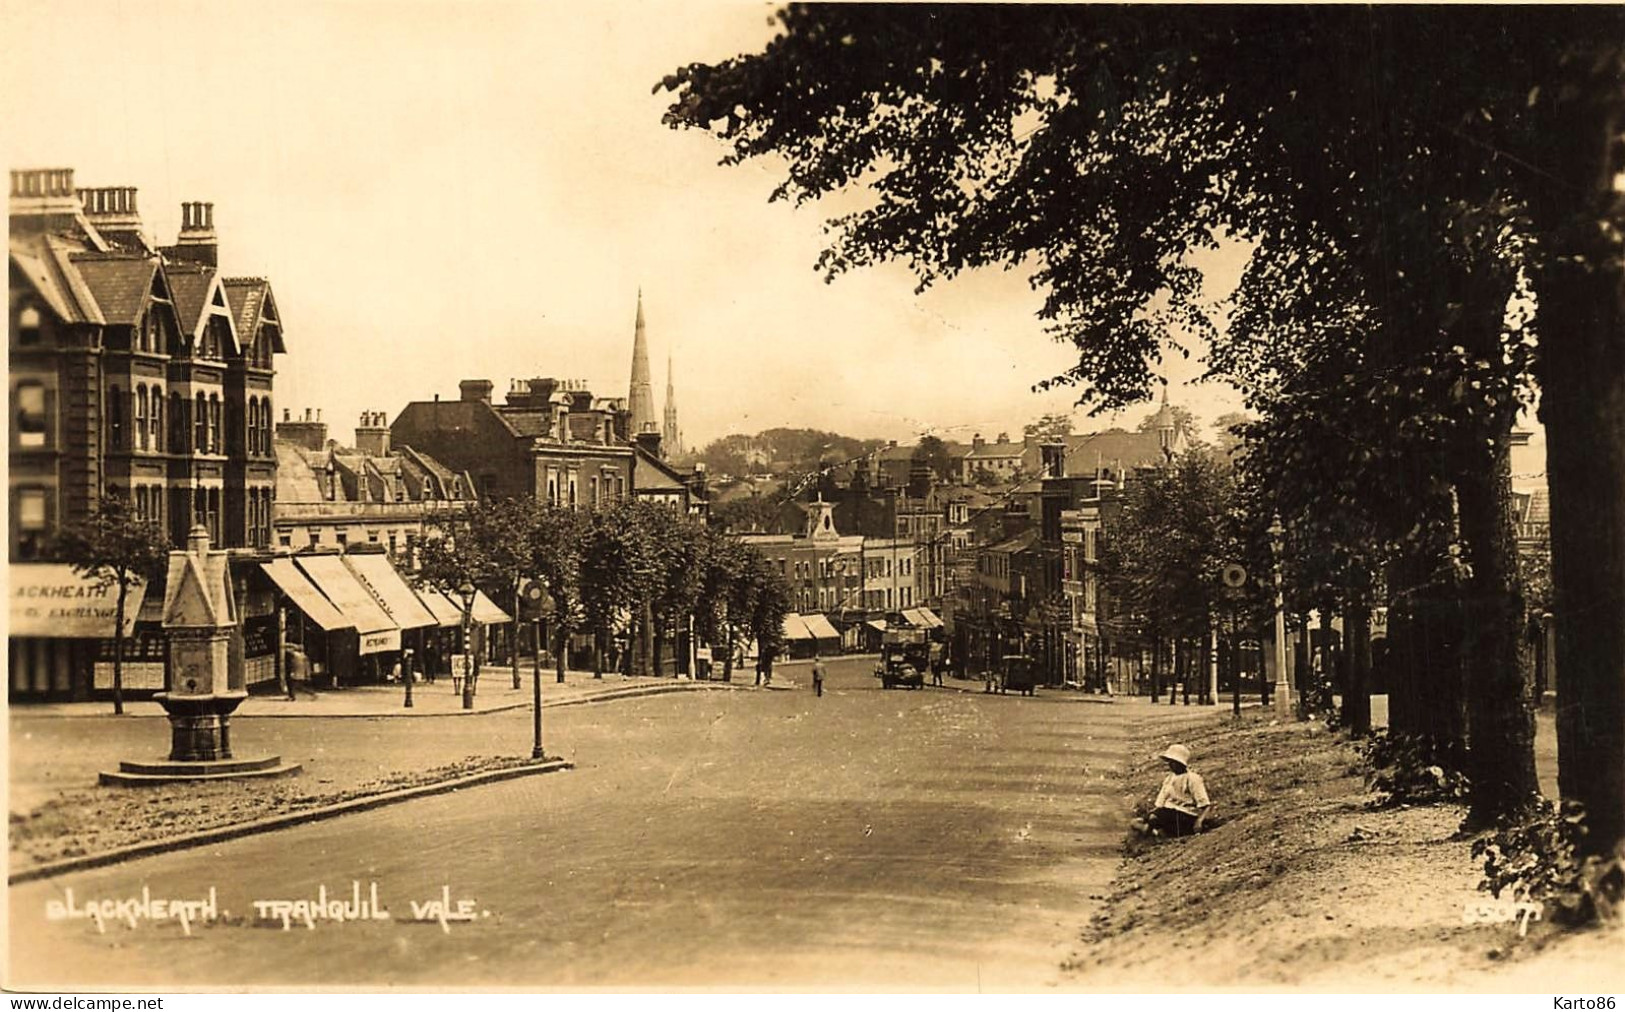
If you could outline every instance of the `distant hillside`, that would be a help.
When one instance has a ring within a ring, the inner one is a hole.
[[[887,441],[878,439],[859,439],[821,430],[793,428],[773,428],[754,435],[734,434],[714,441],[698,452],[696,459],[705,463],[709,473],[735,476],[798,473],[816,469],[820,464],[844,462],[885,446]]]

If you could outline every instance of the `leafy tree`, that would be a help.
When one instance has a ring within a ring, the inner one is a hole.
[[[723,652],[723,680],[731,680],[735,647],[735,634],[740,616],[749,613],[749,603],[735,606],[747,580],[750,555],[745,545],[736,538],[713,529],[703,529],[702,534],[707,543],[702,555],[705,561],[696,619],[696,632],[711,644],[720,646]]]
[[[510,580],[516,547],[525,536],[522,512],[510,502],[498,503],[482,501],[471,505],[464,512],[441,523],[431,530],[420,545],[419,566],[413,582],[435,588],[455,602],[462,603],[462,587],[471,586],[477,590],[501,589]],[[465,611],[463,622],[463,651],[471,657],[470,674],[463,687],[463,705],[466,710],[473,707],[480,666],[478,652],[473,650],[471,618]]]
[[[113,696],[115,714],[123,714],[122,662],[125,636],[124,630],[128,593],[132,585],[157,579],[163,572],[169,553],[168,539],[160,526],[137,515],[128,500],[118,494],[102,497],[94,511],[80,521],[64,528],[57,537],[57,553],[80,575],[90,580],[100,589],[117,588],[114,631]]]
[[[710,519],[713,525],[723,530],[741,533],[784,533],[782,522],[782,501],[776,496],[754,495],[741,497],[714,504],[710,511]]]
[[[1057,442],[1064,441],[1066,437],[1072,434],[1073,424],[1071,414],[1055,413],[1047,413],[1036,420],[1024,426],[1024,437],[1042,442]]]
[[[945,443],[938,436],[927,434],[921,437],[913,452],[912,461],[913,465],[927,467],[938,481],[949,482],[955,479],[955,463]]]
[[[590,513],[582,539],[580,596],[585,628],[594,635],[594,678],[601,678],[604,670],[604,653],[618,630],[629,629],[634,609],[642,610],[652,595],[660,569],[640,524],[644,512],[633,502],[621,501]]]
[[[1625,153],[1615,140],[1625,105],[1625,14],[1568,8],[1509,18],[1503,10],[1419,8],[1198,9],[1172,20],[1156,12],[1112,7],[793,7],[780,15],[785,30],[762,54],[681,69],[663,84],[679,93],[667,121],[714,130],[731,145],[730,163],[770,153],[783,158],[787,176],[773,197],[808,201],[862,179],[879,199],[834,223],[834,243],[820,263],[830,274],[891,258],[907,258],[923,283],[981,265],[1031,266],[1054,336],[1079,348],[1079,365],[1050,382],[1089,384],[1089,397],[1107,407],[1140,398],[1164,349],[1180,350],[1178,331],[1221,338],[1195,303],[1200,281],[1184,254],[1212,243],[1218,228],[1315,252],[1300,226],[1339,212],[1370,226],[1373,204],[1396,209],[1384,226],[1447,209],[1469,244],[1499,233],[1521,200],[1543,251],[1529,267],[1548,339],[1536,364],[1552,448],[1554,570],[1559,597],[1577,611],[1625,597],[1625,507],[1616,491],[1625,476],[1625,357],[1613,354],[1624,317],[1618,235],[1624,213],[1613,190]],[[1594,827],[1586,848],[1606,853],[1625,841],[1625,630],[1618,621],[1597,637],[1585,622],[1564,626],[1559,665],[1584,703],[1563,714],[1564,792],[1587,802]],[[1342,248],[1396,316],[1422,294],[1423,334],[1444,334],[1473,361],[1506,367],[1494,348],[1508,277],[1471,256],[1466,270],[1428,270],[1427,258],[1447,244],[1399,252],[1389,237],[1425,234],[1415,228],[1358,228]],[[1527,723],[1497,629],[1515,609],[1517,590],[1498,506],[1501,438],[1488,436],[1485,466],[1457,470],[1462,538],[1484,638],[1482,738],[1521,742]],[[1474,392],[1492,433],[1501,408]],[[1402,341],[1401,328],[1377,327],[1378,340]],[[1521,788],[1522,768],[1497,770]]]
[[[534,503],[529,520],[530,530],[524,542],[530,552],[526,570],[542,581],[553,604],[551,623],[557,683],[565,682],[569,637],[584,626],[585,615],[581,599],[582,562],[588,517],[585,512],[548,503]]]

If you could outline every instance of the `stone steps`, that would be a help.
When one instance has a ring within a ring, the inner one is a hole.
[[[301,764],[283,762],[279,755],[246,759],[230,759],[203,761],[121,761],[119,771],[104,771],[99,774],[99,784],[106,786],[133,786],[169,784],[187,782],[266,778],[293,774],[301,770]]]

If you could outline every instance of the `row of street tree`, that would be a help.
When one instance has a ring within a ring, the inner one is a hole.
[[[806,202],[861,184],[874,198],[834,221],[821,268],[831,275],[893,259],[907,262],[925,285],[986,264],[1029,271],[1052,335],[1078,349],[1077,366],[1039,386],[1077,384],[1094,407],[1115,408],[1147,397],[1163,354],[1203,346],[1209,375],[1238,386],[1254,416],[1234,479],[1240,515],[1220,528],[1230,551],[1267,559],[1268,527],[1281,518],[1291,610],[1342,614],[1351,642],[1363,643],[1373,607],[1388,606],[1394,726],[1471,777],[1470,821],[1480,825],[1521,813],[1535,796],[1534,711],[1522,636],[1526,607],[1509,507],[1509,437],[1519,410],[1537,399],[1548,436],[1561,794],[1586,812],[1580,852],[1619,862],[1625,850],[1625,242],[1625,13],[1618,8],[1204,7],[1171,18],[1155,7],[811,5],[781,11],[781,34],[762,53],[680,68],[661,84],[675,95],[667,123],[711,131],[730,146],[725,163],[772,155],[786,170],[772,198]],[[1236,290],[1215,303],[1191,253],[1244,242],[1248,260]],[[1350,658],[1348,723],[1361,732],[1365,656]],[[1194,623],[1175,594],[1163,594],[1171,618]]]
[[[769,666],[782,648],[783,620],[790,606],[782,576],[756,551],[697,519],[658,505],[637,501],[620,501],[590,509],[577,509],[529,499],[480,502],[433,532],[420,547],[415,579],[458,598],[464,588],[476,588],[518,610],[528,587],[539,587],[559,682],[564,681],[570,638],[581,633],[591,638],[594,677],[608,670],[662,675],[662,657],[691,622],[695,634],[721,652],[724,677],[731,677],[737,647],[748,641],[757,644],[759,663]],[[511,658],[515,686],[519,683],[518,649]]]

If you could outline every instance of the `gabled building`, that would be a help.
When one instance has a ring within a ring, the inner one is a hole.
[[[12,171],[9,213],[9,370],[13,420],[8,472],[11,519],[9,546],[13,580],[48,589],[37,577],[14,567],[47,562],[54,533],[88,515],[103,495],[118,494],[167,531],[174,546],[183,546],[194,523],[205,526],[214,547],[251,550],[268,546],[276,464],[269,439],[275,355],[286,350],[269,283],[261,279],[234,286],[220,275],[211,204],[183,203],[183,228],[175,246],[159,248],[146,239],[134,187],[76,188],[71,168]],[[11,693],[14,698],[83,698],[101,684],[104,646],[84,627],[47,621],[42,625],[13,624]],[[162,659],[138,659],[130,689],[163,687]],[[156,663],[156,684],[139,685]],[[137,629],[136,651],[149,643]],[[245,623],[264,617],[245,612]]]
[[[627,497],[634,491],[635,454],[627,429],[630,419],[623,400],[595,397],[583,382],[540,378],[514,382],[501,406],[491,403],[492,383],[484,380],[463,380],[458,401],[417,401],[408,404],[388,427],[394,445],[408,445],[473,478],[476,494],[483,499],[531,497],[563,505],[588,506]]]
[[[356,431],[355,446],[345,447],[327,439],[327,425],[307,411],[304,421],[285,420],[277,424],[275,445],[278,481],[274,519],[275,549],[279,554],[324,549],[349,550],[362,545],[377,546],[405,569],[415,564],[415,550],[430,525],[457,515],[477,500],[470,480],[418,449],[392,446],[382,412],[364,412]]]

